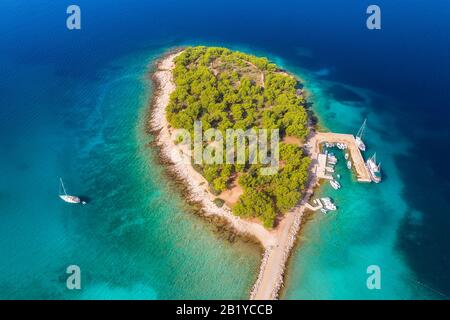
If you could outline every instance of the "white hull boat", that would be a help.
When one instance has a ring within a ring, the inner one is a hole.
[[[75,204],[86,204],[86,202],[81,200],[79,197],[70,195],[67,194],[64,184],[61,178],[60,179],[60,187],[59,198],[68,203]],[[62,190],[64,192],[61,192],[61,188]]]
[[[381,163],[377,164],[376,161],[376,155],[375,153],[372,157],[367,160],[366,165],[369,171],[371,179],[373,182],[377,183],[381,182]]]
[[[336,190],[340,189],[341,187],[341,185],[335,180],[330,180],[330,185]]]
[[[67,195],[59,195],[60,198],[64,201],[68,203],[78,204],[81,203],[81,199],[79,197]]]
[[[323,209],[325,210],[324,214],[327,211],[333,211],[337,210],[337,209],[336,205],[332,202],[331,198],[327,197],[325,197],[320,199],[323,205]]]
[[[366,147],[362,139],[364,134],[367,119],[365,119],[355,138],[357,147],[362,151],[365,151],[366,149]]]
[[[358,137],[355,138],[357,147],[362,151],[365,151],[366,149],[366,147],[362,140]]]
[[[350,169],[352,168],[352,162],[351,161],[347,161],[347,168]]]

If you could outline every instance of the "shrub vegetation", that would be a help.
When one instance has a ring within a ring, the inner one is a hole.
[[[174,79],[177,89],[172,93],[167,110],[167,119],[172,127],[186,129],[193,133],[194,121],[201,121],[203,129],[214,128],[221,130],[225,138],[225,129],[279,129],[281,138],[287,135],[297,137],[303,141],[308,133],[308,117],[303,96],[297,94],[298,80],[279,69],[266,59],[219,47],[188,47],[175,60]],[[244,217],[258,217],[268,229],[273,227],[277,215],[285,213],[298,202],[308,177],[310,159],[303,155],[301,148],[295,145],[280,143],[280,170],[275,175],[260,175],[261,164],[248,164],[248,156],[245,165],[231,164],[221,164],[196,166],[210,184],[210,190],[217,194],[227,189],[231,180],[240,172],[239,184],[243,187],[244,191],[238,202],[232,207],[234,214]]]

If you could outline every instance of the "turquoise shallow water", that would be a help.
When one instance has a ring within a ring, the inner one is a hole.
[[[27,170],[28,181],[21,180],[16,190],[8,189],[12,196],[9,207],[3,207],[2,214],[11,217],[1,225],[2,260],[0,267],[2,275],[2,298],[53,298],[112,299],[121,298],[144,299],[167,299],[246,298],[258,270],[259,250],[255,246],[237,241],[231,243],[204,220],[190,213],[176,187],[168,184],[161,166],[157,165],[156,151],[148,145],[152,138],[145,131],[145,120],[151,89],[148,77],[148,65],[157,54],[151,51],[114,61],[108,68],[101,70],[95,82],[71,88],[71,99],[75,104],[73,109],[61,110],[56,117],[63,125],[50,135],[32,138],[32,132],[27,132],[28,139],[20,140],[10,156],[29,154],[11,173],[11,178],[20,170]],[[59,176],[63,177],[70,192],[88,197],[89,203],[85,206],[72,206],[61,202],[57,197]],[[65,268],[72,263],[80,266],[82,274],[82,291],[68,291],[65,286]],[[43,123],[56,121],[37,113],[35,120]],[[44,160],[40,148],[50,149]],[[33,196],[18,192],[19,188],[32,192]],[[27,144],[31,138],[36,152]],[[57,147],[63,142],[64,148]]]
[[[2,225],[4,261],[2,267],[5,298],[27,298],[108,299],[113,298],[158,299],[193,298],[246,298],[257,275],[259,256],[257,247],[239,242],[230,244],[205,221],[189,213],[179,192],[168,183],[161,166],[157,164],[155,151],[149,145],[152,137],[145,133],[145,117],[151,92],[150,81],[146,78],[150,63],[166,50],[158,49],[117,59],[98,72],[96,79],[87,85],[74,84],[67,103],[74,104],[72,108],[47,114],[37,113],[30,116],[44,127],[51,122],[53,130],[48,136],[36,135],[31,145],[28,139],[23,139],[11,150],[10,157],[28,155],[14,170],[27,172],[30,180],[10,185],[16,187],[8,191],[17,198],[8,202],[10,219]],[[407,153],[410,144],[388,126],[389,118],[372,113],[364,107],[376,101],[395,103],[365,90],[349,87],[353,94],[348,101],[337,100],[330,93],[343,84],[322,80],[319,73],[307,73],[297,67],[288,65],[281,57],[240,46],[241,50],[271,57],[275,62],[300,76],[310,92],[314,110],[320,117],[320,125],[335,132],[352,132],[357,130],[364,117],[370,118],[366,141],[369,153],[375,150],[383,163],[384,181],[380,185],[356,183],[346,168],[341,154],[339,169],[343,188],[337,192],[327,184],[317,193],[333,197],[339,207],[338,213],[324,216],[320,213],[314,214],[302,230],[299,243],[292,254],[283,297],[287,299],[414,298],[444,297],[417,279],[396,246],[397,232],[400,222],[405,216],[407,207],[402,196],[403,185],[392,157],[398,153]],[[56,199],[57,177],[62,175],[72,192],[90,197],[89,205],[82,207],[69,206]],[[83,276],[83,289],[79,293],[65,289],[65,268],[71,264],[80,265]],[[382,272],[382,291],[371,291],[366,288],[366,267],[372,264],[380,265]],[[31,200],[19,191],[24,184],[36,194]],[[44,160],[40,152],[41,148],[49,148]],[[62,84],[56,76],[48,81]],[[413,222],[421,224],[420,212]],[[28,138],[40,130],[27,131]],[[26,205],[17,211],[17,202]],[[36,272],[28,273],[30,267]],[[35,211],[39,207],[48,209]],[[42,87],[51,85],[43,82]]]
[[[65,28],[67,3],[47,0],[0,2],[0,170],[0,298],[246,298],[257,273],[259,254],[254,246],[241,243],[230,243],[208,223],[189,213],[179,193],[168,182],[154,156],[141,120],[151,93],[147,78],[147,64],[167,48],[183,44],[205,44],[222,45],[269,57],[305,79],[322,126],[334,131],[356,132],[364,117],[368,117],[367,144],[370,152],[376,151],[383,168],[384,181],[379,185],[354,184],[345,168],[341,168],[343,189],[337,192],[325,186],[322,193],[334,197],[339,207],[339,213],[325,217],[318,213],[306,225],[291,260],[283,298],[447,298],[450,294],[448,231],[450,227],[449,205],[450,175],[446,168],[450,160],[448,149],[449,131],[449,1],[377,1],[382,9],[382,31],[368,31],[365,26],[367,2],[320,0],[253,1],[219,0],[206,6],[204,1],[136,1],[76,0],[82,10],[82,31],[71,32]],[[70,192],[90,197],[90,205],[83,207],[67,206],[56,197],[59,176],[63,177]],[[70,264],[80,264],[83,290],[74,293],[65,289],[65,268]],[[370,291],[365,288],[367,264],[379,264],[382,272],[382,291]]]
[[[336,132],[356,134],[365,117],[369,120],[364,140],[368,150],[362,155],[366,158],[376,152],[378,161],[382,162],[383,181],[379,184],[366,184],[357,182],[354,175],[347,169],[343,151],[336,148],[329,149],[339,157],[335,172],[341,175],[340,181],[342,188],[335,191],[327,182],[323,182],[314,197],[330,196],[338,206],[337,212],[325,215],[320,212],[310,215],[300,234],[298,245],[290,262],[291,269],[287,279],[289,284],[283,295],[288,299],[412,299],[447,298],[444,294],[421,281],[408,266],[407,261],[398,246],[398,231],[405,219],[414,224],[423,224],[422,215],[419,211],[413,216],[408,216],[408,206],[403,196],[406,185],[399,175],[399,169],[394,157],[398,155],[409,155],[411,144],[396,128],[394,120],[390,115],[376,112],[376,104],[395,104],[396,102],[368,90],[352,87],[342,83],[321,79],[322,72],[308,74],[298,70],[298,74],[304,79],[314,110],[319,117],[319,128]],[[381,290],[368,290],[366,283],[368,277],[367,268],[372,265],[380,266],[381,273]]]

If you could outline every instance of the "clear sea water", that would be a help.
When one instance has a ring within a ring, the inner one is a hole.
[[[369,153],[376,151],[383,168],[384,180],[380,185],[356,183],[340,159],[342,189],[337,192],[325,184],[320,193],[334,198],[339,207],[337,214],[311,216],[303,228],[290,263],[282,299],[327,299],[366,298],[370,299],[447,298],[450,294],[449,192],[450,188],[449,117],[449,36],[450,6],[448,1],[376,1],[382,11],[382,31],[370,31],[365,28],[367,1],[214,1],[105,1],[19,1],[3,0],[0,5],[0,167],[3,171],[0,183],[0,298],[73,299],[246,298],[257,275],[260,253],[256,246],[242,241],[228,241],[228,236],[190,211],[179,190],[165,175],[150,144],[152,137],[145,132],[145,116],[152,90],[147,73],[153,61],[169,48],[189,44],[221,45],[269,57],[304,80],[322,127],[338,132],[355,132],[364,118],[368,117],[367,144]],[[89,204],[82,207],[66,205],[57,198],[59,176],[64,179],[70,192],[88,197]],[[68,31],[65,27],[66,7],[78,3],[82,12],[82,31]],[[66,266],[79,264],[82,274],[82,291],[66,290]],[[380,265],[382,273],[382,290],[368,290],[366,286],[366,267],[373,264]]]

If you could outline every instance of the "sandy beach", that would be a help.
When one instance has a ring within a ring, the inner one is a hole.
[[[265,249],[258,277],[250,293],[250,299],[276,299],[283,284],[283,278],[286,264],[300,228],[302,218],[305,208],[305,204],[309,199],[317,182],[314,176],[310,179],[306,194],[299,204],[288,212],[274,229],[269,231],[259,223],[242,219],[234,215],[225,203],[220,209],[213,201],[216,197],[207,190],[207,181],[191,165],[190,156],[183,147],[175,143],[174,133],[166,119],[166,107],[169,103],[170,95],[175,89],[172,74],[174,66],[174,58],[182,52],[170,53],[157,62],[156,69],[152,76],[154,87],[154,93],[152,101],[150,120],[149,126],[156,135],[156,142],[160,149],[163,157],[169,161],[169,169],[184,181],[189,190],[190,200],[200,203],[206,215],[214,215],[224,218],[238,233],[256,238]]]

